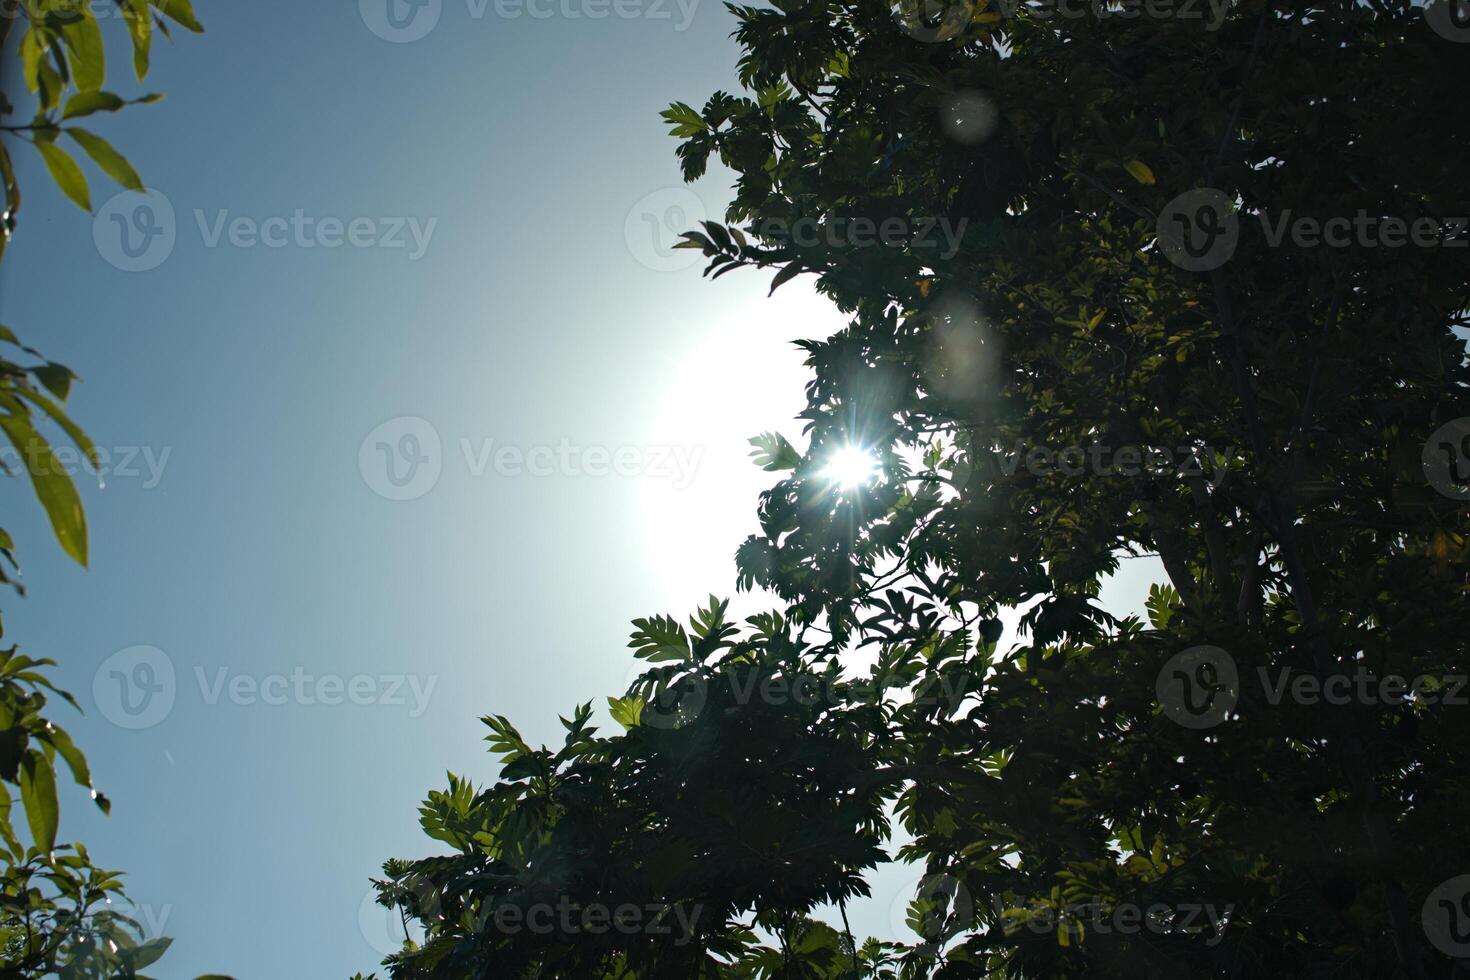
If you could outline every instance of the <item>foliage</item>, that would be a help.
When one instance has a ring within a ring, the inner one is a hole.
[[[387,865],[379,900],[422,925],[427,939],[387,960],[392,977],[1444,976],[1450,962],[1418,922],[1425,899],[1445,878],[1470,871],[1470,849],[1455,827],[1470,801],[1470,709],[1423,697],[1387,702],[1271,699],[1266,677],[1401,676],[1440,690],[1467,669],[1466,506],[1428,487],[1419,460],[1429,434],[1470,410],[1463,328],[1470,297],[1460,162],[1470,145],[1470,119],[1434,97],[1470,82],[1470,60],[1405,1],[1239,2],[1217,28],[1183,18],[1049,18],[974,4],[927,44],[879,4],[777,0],[773,8],[735,6],[743,96],[717,93],[700,109],[678,102],[666,112],[688,180],[717,159],[738,177],[727,218],[686,235],[716,275],[751,266],[776,270],[772,288],[804,272],[852,321],[835,336],[809,340],[805,451],[772,434],[755,439],[757,462],[782,477],[760,500],[761,532],[739,548],[740,585],[773,591],[785,605],[728,634],[716,602],[691,634],[670,618],[637,621],[633,647],[651,667],[611,711],[625,732],[597,738],[579,709],[563,749],[530,749],[503,719],[486,719],[506,768],[482,791],[457,778],[424,805],[423,826],[450,854]],[[946,885],[915,896],[916,942],[859,944],[813,918],[866,889],[861,874],[883,859],[891,808],[905,838],[896,853]],[[506,929],[495,912],[568,899],[578,907],[626,901],[705,911],[690,944],[561,928],[537,936]],[[1200,274],[1174,265],[1159,244],[1159,218],[1178,196],[1207,187],[1234,203],[1240,240],[1229,262]],[[1274,246],[1261,225],[1295,214],[1432,218],[1440,248]],[[1173,657],[1202,645],[1224,650],[1240,673],[1233,708],[1207,729],[1176,724],[1158,692]],[[1080,473],[1017,464],[1018,450],[1095,446],[1174,451],[1187,466]],[[1100,586],[1126,556],[1155,555],[1168,578],[1149,594],[1147,622],[1101,609]],[[1230,910],[1213,931],[1167,916],[1151,930],[1095,930],[1081,910],[1198,905]],[[836,695],[808,704],[736,695],[745,679],[826,677]],[[863,486],[838,488],[822,475],[831,452],[867,446],[882,470]],[[881,245],[832,234],[804,242],[778,231],[808,220],[836,230],[858,218],[904,231]],[[984,139],[952,137],[956,100],[979,98],[996,112]],[[914,231],[941,219],[960,231],[953,251]],[[1019,641],[1000,650],[1002,610],[1022,611]],[[856,650],[877,658],[866,677],[852,666]]]
[[[0,650],[0,942],[0,974],[6,977],[57,976],[65,978],[132,977],[161,957],[172,940],[145,937],[142,925],[117,909],[123,896],[119,873],[95,867],[83,843],[57,844],[60,818],[56,769],[58,757],[105,814],[111,808],[106,796],[95,789],[85,758],[65,730],[45,716],[48,691],[80,710],[73,696],[52,686],[44,672],[55,661],[29,658],[13,646]],[[92,207],[86,175],[57,139],[66,135],[106,174],[128,189],[143,189],[135,169],[105,139],[75,124],[77,119],[159,99],[156,94],[128,100],[104,89],[106,52],[93,5],[79,0],[23,0],[0,15],[0,48],[19,25],[17,43],[25,87],[36,99],[36,110],[28,124],[9,123],[17,108],[0,92],[0,133],[32,144],[61,190],[83,209]],[[49,520],[55,538],[67,555],[84,566],[88,557],[87,527],[80,493],[43,431],[47,422],[61,432],[95,469],[99,460],[93,443],[64,408],[77,375],[22,343],[9,327],[0,326],[0,341],[19,353],[0,357],[0,425]],[[166,17],[194,31],[201,30],[188,0],[119,0],[118,10],[128,27],[137,79],[146,75],[153,30],[168,33]],[[8,145],[0,140],[0,170],[5,198],[0,230],[0,257],[13,237],[21,198]],[[23,594],[13,539],[0,528],[0,582]],[[18,793],[31,843],[25,844],[15,831],[11,812]]]

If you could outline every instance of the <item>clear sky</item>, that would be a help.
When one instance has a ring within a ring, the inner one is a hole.
[[[747,461],[746,437],[776,427],[795,438],[804,372],[789,339],[829,333],[841,320],[799,280],[765,300],[768,277],[751,271],[702,281],[692,253],[667,251],[675,231],[723,210],[729,180],[719,172],[684,191],[658,109],[734,87],[733,19],[716,0],[461,0],[195,3],[209,33],[156,46],[148,85],[169,97],[94,125],[128,155],[158,197],[109,202],[115,187],[94,177],[95,219],[60,198],[31,152],[17,154],[25,200],[18,235],[0,267],[0,321],[83,376],[72,411],[113,460],[105,489],[87,488],[93,566],[84,572],[61,556],[25,486],[3,480],[0,503],[19,545],[31,596],[4,600],[6,641],[60,661],[59,678],[88,709],[69,724],[115,808],[104,820],[75,791],[63,798],[62,838],[86,840],[99,864],[123,869],[143,917],[177,940],[158,970],[162,977],[330,978],[376,967],[389,929],[382,917],[359,914],[382,859],[429,853],[414,808],[449,768],[483,783],[495,777],[478,716],[508,713],[532,741],[561,739],[556,714],[623,688],[634,664],[624,645],[632,616],[687,612],[707,593],[732,591],[734,546],[754,527],[755,496],[770,480]],[[854,921],[855,932],[894,934],[896,895],[917,876],[891,868]],[[132,91],[120,56],[108,87]]]

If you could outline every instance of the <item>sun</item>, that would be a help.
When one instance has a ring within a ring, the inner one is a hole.
[[[868,482],[876,475],[878,468],[878,461],[871,451],[855,446],[848,445],[841,448],[834,452],[822,472],[823,477],[835,484],[841,489],[850,489],[858,487]]]

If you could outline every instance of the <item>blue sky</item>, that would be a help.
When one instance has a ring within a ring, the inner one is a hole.
[[[64,799],[62,837],[86,840],[99,864],[124,869],[142,916],[176,939],[161,976],[338,977],[376,966],[387,925],[358,911],[383,858],[427,853],[414,807],[451,769],[484,783],[495,776],[478,717],[508,713],[532,741],[559,739],[558,712],[623,689],[633,663],[624,645],[632,616],[689,611],[705,594],[732,590],[734,546],[754,527],[755,495],[769,480],[746,460],[745,437],[776,427],[794,436],[804,374],[790,339],[829,333],[841,320],[799,280],[766,300],[766,278],[753,272],[702,281],[690,253],[669,253],[674,231],[722,210],[729,182],[720,172],[685,190],[658,109],[734,87],[733,18],[714,0],[450,0],[376,2],[196,4],[208,33],[157,46],[147,87],[169,97],[94,126],[126,152],[153,191],[146,211],[94,178],[95,219],[61,199],[31,153],[18,154],[25,197],[18,235],[0,268],[0,321],[83,376],[72,410],[113,460],[106,488],[85,491],[93,541],[90,569],[72,567],[48,537],[38,506],[15,480],[0,487],[31,595],[5,603],[7,641],[60,661],[59,676],[88,710],[70,723],[115,811],[103,820],[77,792]],[[915,876],[891,868],[853,923],[858,932],[890,932],[896,894]],[[131,90],[118,58],[111,87]]]

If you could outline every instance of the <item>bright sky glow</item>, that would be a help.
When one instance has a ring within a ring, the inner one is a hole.
[[[857,487],[869,481],[876,473],[879,464],[871,452],[856,446],[845,446],[834,453],[823,472],[825,477],[844,489]]]

